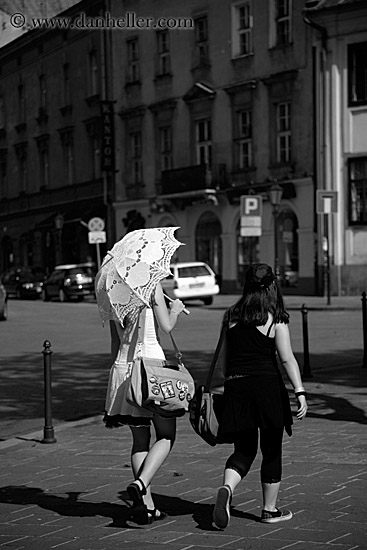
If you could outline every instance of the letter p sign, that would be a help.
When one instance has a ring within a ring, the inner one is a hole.
[[[262,195],[241,195],[241,207],[240,211],[241,219],[241,236],[261,236],[262,216]]]

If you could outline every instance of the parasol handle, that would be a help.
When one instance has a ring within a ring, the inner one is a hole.
[[[169,296],[164,293],[163,294],[164,296],[168,301],[173,302],[174,300],[169,297]],[[186,308],[184,308],[183,311],[186,315],[189,315],[190,313],[190,311]]]

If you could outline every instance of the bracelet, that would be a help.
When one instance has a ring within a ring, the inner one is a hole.
[[[306,392],[304,391],[297,391],[296,393],[295,391],[295,396],[298,397],[304,395],[302,396],[306,396]]]
[[[294,388],[294,390],[293,390],[295,394],[299,392],[305,392],[305,388],[302,386]]]

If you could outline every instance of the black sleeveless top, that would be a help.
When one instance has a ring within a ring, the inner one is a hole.
[[[249,326],[242,323],[238,323],[227,330],[226,336],[227,350],[227,363],[226,376],[247,375],[253,376],[260,375],[277,375],[277,367],[275,351],[275,339],[263,334],[256,326]],[[268,334],[270,333],[271,325],[268,330]]]

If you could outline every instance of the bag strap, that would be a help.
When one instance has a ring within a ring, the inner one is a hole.
[[[142,343],[144,342],[144,337],[146,317],[146,312],[147,308],[143,308],[145,309],[140,313],[140,316],[137,324],[138,330],[138,338],[136,343],[135,341],[135,348],[137,342]],[[182,354],[179,349],[171,332],[169,333],[171,340],[172,344],[175,355],[181,365],[182,363]]]
[[[215,366],[221,349],[224,341],[227,330],[227,324],[223,322],[220,335],[212,360],[207,377],[204,388],[204,391],[208,392],[210,389],[212,379]]]

